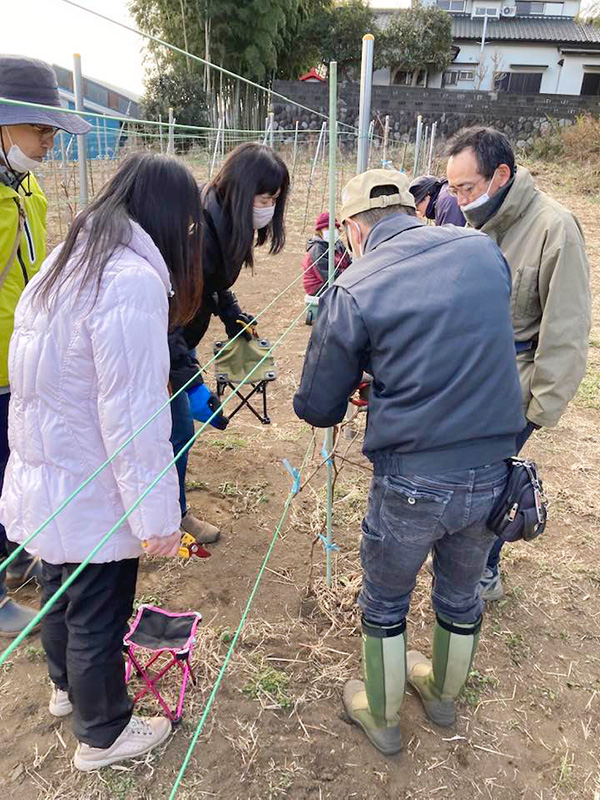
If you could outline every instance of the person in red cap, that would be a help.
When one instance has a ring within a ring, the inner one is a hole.
[[[307,251],[302,263],[304,288],[307,295],[315,296],[328,279],[328,265],[329,233],[330,220],[328,212],[323,212],[317,216],[315,224],[315,234],[307,240]],[[339,222],[336,218],[335,223],[336,232],[335,259],[336,277],[350,265],[351,259],[338,233],[341,227]]]

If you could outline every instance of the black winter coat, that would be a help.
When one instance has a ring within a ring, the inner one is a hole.
[[[431,473],[473,468],[508,458],[515,451],[515,437],[525,426],[510,312],[511,272],[498,247],[488,238],[472,230],[453,226],[429,227],[414,218],[398,213],[380,220],[369,233],[364,246],[364,255],[353,263],[320,298],[318,315],[308,346],[301,382],[293,402],[296,414],[313,426],[326,427],[341,423],[350,397],[366,371],[373,376],[363,453],[373,462],[376,474]]]
[[[203,384],[203,378],[199,371],[199,362],[189,354],[190,349],[195,348],[205,335],[210,323],[211,316],[216,315],[223,319],[241,313],[236,297],[230,289],[238,279],[242,266],[233,264],[227,255],[229,237],[232,223],[227,214],[222,209],[213,188],[203,194],[204,217],[203,244],[203,275],[204,285],[202,305],[193,320],[184,327],[177,327],[169,335],[169,343],[171,363],[170,380],[174,392],[194,377],[190,386]]]

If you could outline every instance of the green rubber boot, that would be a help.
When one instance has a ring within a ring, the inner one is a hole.
[[[452,726],[455,721],[455,703],[468,677],[478,643],[481,619],[471,624],[456,624],[438,614],[435,627],[433,642],[433,656],[431,661],[417,651],[408,651],[407,656],[407,675],[409,683],[417,690],[429,718],[439,726]]]
[[[389,627],[376,626],[363,620],[362,627],[362,652],[364,681],[352,680],[346,682],[343,693],[343,702],[348,717],[361,728],[374,746],[385,755],[391,755],[400,751],[403,746],[398,714],[404,698],[406,675],[406,643],[405,638],[406,624],[404,619],[401,624]]]

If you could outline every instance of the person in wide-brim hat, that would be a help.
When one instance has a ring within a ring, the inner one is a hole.
[[[38,271],[46,255],[46,222],[47,200],[31,171],[36,169],[52,146],[55,135],[59,129],[72,134],[83,134],[91,130],[91,125],[77,115],[63,110],[60,101],[56,76],[52,68],[42,61],[15,55],[0,55],[0,492],[9,455],[8,434],[8,413],[10,394],[8,371],[8,348],[13,329],[15,309],[25,286]],[[16,588],[31,578],[39,578],[41,574],[40,562],[23,551],[0,577],[0,637],[16,637],[36,615],[36,611],[14,602],[7,594],[7,587]],[[8,555],[8,544],[4,528],[0,524],[0,562]]]
[[[62,109],[56,76],[51,66],[42,61],[15,55],[0,55],[0,169],[3,165],[8,171],[8,181],[17,185],[22,182],[22,178],[37,167],[52,147],[54,138],[58,130],[63,130],[71,134],[84,134],[90,131],[92,126],[78,115]]]
[[[74,134],[84,134],[90,131],[92,126],[78,115],[64,110],[61,105],[56,75],[51,66],[40,60],[14,55],[0,55],[0,126],[26,124],[34,124],[50,126]],[[19,103],[29,103],[53,108],[41,108],[2,102],[7,100]]]

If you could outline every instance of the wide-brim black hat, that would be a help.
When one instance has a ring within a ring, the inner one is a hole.
[[[15,55],[0,55],[0,125],[34,124],[47,125],[61,129],[71,134],[86,134],[93,128],[90,124],[76,114],[65,112],[61,106],[56,76],[52,67],[43,61]],[[46,108],[36,108],[32,106],[21,106],[4,103],[2,99],[56,107],[56,111]]]

